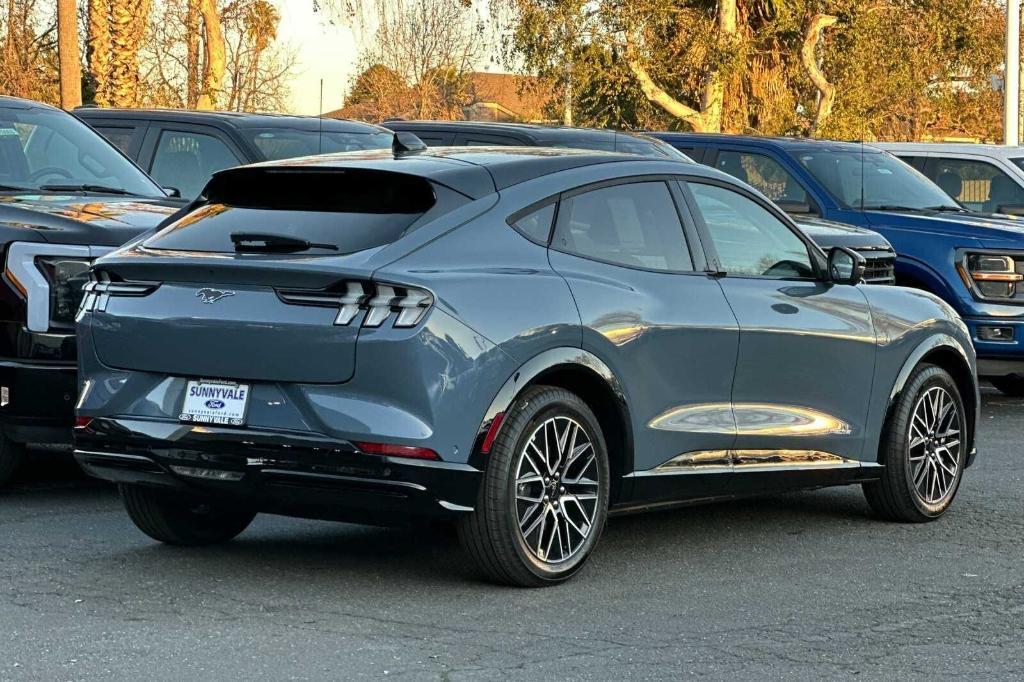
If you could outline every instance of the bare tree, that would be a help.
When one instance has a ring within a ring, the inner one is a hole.
[[[0,19],[3,23],[0,50],[4,58],[0,59],[0,92],[26,98],[48,101],[57,101],[58,92],[56,28],[52,7],[44,9],[36,0],[8,0],[0,3],[3,9]]]
[[[420,118],[461,118],[461,108],[466,102],[470,71],[482,54],[482,28],[462,0],[412,0],[407,3],[398,2],[398,9],[391,3],[383,2],[378,6],[377,27],[372,40],[363,50],[360,61],[364,68],[378,66],[399,76],[409,89],[411,114]],[[406,112],[379,112],[385,116]]]

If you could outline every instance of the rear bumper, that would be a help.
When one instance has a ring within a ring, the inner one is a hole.
[[[109,481],[158,487],[193,494],[213,496],[264,512],[300,517],[377,524],[403,524],[426,518],[445,518],[472,511],[482,472],[465,464],[365,455],[349,443],[312,434],[284,433],[125,420],[103,419],[93,423],[88,431],[75,434],[75,457],[86,473]]]
[[[72,430],[75,400],[77,393],[77,370],[73,364],[45,364],[14,360],[0,360],[0,388],[7,388],[7,404],[0,404],[0,428],[6,436],[18,442],[57,444],[70,444],[72,440]]]

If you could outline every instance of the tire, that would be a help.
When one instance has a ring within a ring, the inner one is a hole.
[[[609,470],[607,448],[599,423],[590,408],[575,394],[560,388],[540,386],[528,388],[510,408],[492,446],[474,512],[460,520],[458,530],[461,543],[482,572],[492,581],[515,586],[540,587],[561,583],[578,573],[595,548],[606,523],[609,493]],[[545,447],[543,437],[554,443],[548,462],[541,460]]]
[[[963,400],[953,379],[944,369],[933,365],[921,364],[911,375],[890,416],[881,440],[881,461],[886,464],[881,479],[862,485],[870,507],[883,519],[917,523],[935,520],[946,512],[958,491],[967,457],[964,441],[967,423]],[[938,409],[938,420],[932,415],[940,399],[944,401]]]
[[[0,488],[8,483],[16,472],[24,459],[24,448],[23,444],[10,441],[6,436],[0,435]]]
[[[247,528],[257,514],[249,510],[227,509],[197,498],[188,498],[175,493],[136,485],[121,484],[119,488],[124,506],[134,524],[145,534],[162,543],[180,546],[198,546],[222,543],[231,540]]]
[[[989,378],[990,382],[1002,393],[1008,396],[1015,397],[1024,397],[1024,375],[1016,374],[1011,374],[1005,376]]]

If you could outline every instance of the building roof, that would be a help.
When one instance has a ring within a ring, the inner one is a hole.
[[[491,105],[506,113],[508,118],[520,121],[546,121],[545,109],[554,96],[550,83],[538,77],[504,73],[472,72],[470,76],[470,92],[473,101],[468,108]],[[499,117],[492,120],[504,120]]]

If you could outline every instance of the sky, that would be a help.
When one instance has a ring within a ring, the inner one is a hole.
[[[345,94],[358,57],[358,41],[351,29],[330,23],[326,14],[314,12],[314,0],[272,0],[280,12],[279,39],[295,50],[297,58],[296,77],[291,85],[291,102],[294,113],[315,115],[319,113],[320,80],[323,79],[323,111],[328,112],[342,107]]]

